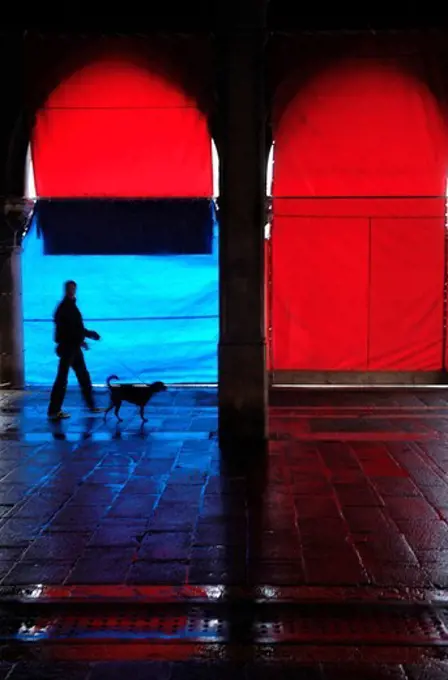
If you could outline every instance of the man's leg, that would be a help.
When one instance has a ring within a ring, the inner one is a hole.
[[[87,369],[82,351],[80,348],[74,355],[72,361],[72,367],[75,373],[80,386],[83,398],[85,402],[90,409],[94,408],[94,403],[92,385],[90,375]]]
[[[48,415],[57,415],[61,410],[63,402],[65,397],[68,379],[68,375],[71,359],[70,355],[62,355],[59,360],[57,375],[53,385],[48,410]]]

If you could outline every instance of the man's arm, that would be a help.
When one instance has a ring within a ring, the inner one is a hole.
[[[96,340],[100,340],[100,335],[95,331],[84,328],[84,331],[85,337],[91,339]]]
[[[80,312],[79,313],[80,319],[82,326],[84,338],[83,337],[84,341],[86,338],[96,340],[100,340],[100,336],[99,335],[96,331],[90,330],[85,327],[83,318]]]

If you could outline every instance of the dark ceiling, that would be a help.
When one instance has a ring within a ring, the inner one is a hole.
[[[4,16],[0,24],[0,31],[29,30],[42,32],[127,33],[135,32],[148,33],[155,31],[201,32],[218,31],[226,28],[244,7],[257,6],[257,0],[168,0],[154,2],[150,1],[132,12],[131,6],[125,14],[122,6],[109,4],[107,11],[88,12],[78,5],[70,12],[68,4],[60,3],[51,13],[40,6],[38,11],[29,10],[15,16],[12,9],[9,16]],[[268,29],[272,31],[337,31],[399,29],[437,29],[448,25],[447,19],[442,10],[429,3],[419,5],[419,12],[415,8],[417,4],[408,3],[400,9],[386,12],[379,3],[367,2],[357,6],[350,3],[333,5],[328,3],[313,5],[292,0],[270,0],[268,12]]]

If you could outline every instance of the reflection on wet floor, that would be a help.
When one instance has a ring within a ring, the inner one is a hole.
[[[172,390],[157,397],[148,409],[149,421],[143,428],[133,407],[123,408],[124,423],[84,415],[75,392],[68,394],[69,421],[51,426],[45,418],[48,393],[0,393],[0,594],[6,623],[2,633],[6,677],[39,677],[30,665],[36,637],[43,642],[40,661],[72,664],[64,677],[119,677],[120,667],[103,667],[104,652],[112,658],[138,662],[132,671],[145,677],[224,677],[272,677],[273,673],[300,673],[298,677],[351,678],[346,663],[373,663],[369,648],[376,648],[379,666],[365,666],[361,678],[420,678],[415,667],[442,659],[446,642],[445,589],[448,579],[448,392],[305,393],[275,393],[270,412],[271,441],[267,458],[259,451],[220,451],[214,434],[217,428],[216,393],[212,390]],[[378,601],[388,604],[381,617],[371,607]],[[439,664],[439,677],[448,677],[445,666]],[[96,614],[84,610],[93,601]],[[191,667],[192,655],[203,663]]]

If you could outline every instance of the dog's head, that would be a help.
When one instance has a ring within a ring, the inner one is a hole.
[[[152,383],[151,387],[154,394],[161,392],[167,391],[167,387],[163,382],[159,381],[155,381],[157,382]]]

